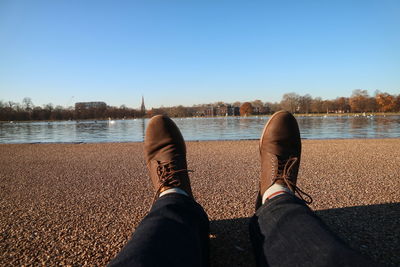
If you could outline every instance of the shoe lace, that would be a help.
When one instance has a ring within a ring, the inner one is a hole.
[[[312,197],[308,194],[299,188],[296,184],[292,182],[290,178],[291,172],[297,161],[299,160],[298,157],[290,157],[287,159],[279,159],[278,157],[278,166],[277,175],[274,179],[274,183],[275,182],[279,180],[283,181],[289,189],[298,194],[298,195],[302,200],[308,204],[311,204],[313,201]]]
[[[170,161],[166,162],[157,161],[158,164],[157,169],[157,173],[159,180],[159,186],[154,196],[153,201],[153,205],[156,200],[164,187],[179,187],[181,184],[181,182],[178,175],[177,174],[181,173],[185,173],[192,172],[191,170],[185,169],[176,169],[176,163],[175,159]]]

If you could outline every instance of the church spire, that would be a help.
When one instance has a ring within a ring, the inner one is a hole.
[[[144,116],[146,114],[146,110],[144,102],[144,98],[142,94],[141,112],[141,114]]]

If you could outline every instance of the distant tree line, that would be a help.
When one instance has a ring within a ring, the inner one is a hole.
[[[172,117],[178,117],[207,116],[211,115],[220,116],[224,116],[226,109],[223,109],[224,106],[238,108],[238,115],[242,116],[255,115],[262,115],[271,114],[280,110],[286,110],[295,113],[306,114],[329,113],[335,113],[340,114],[344,113],[381,112],[400,112],[400,94],[396,95],[392,95],[384,92],[376,91],[374,96],[370,96],[367,90],[358,89],[353,91],[351,97],[340,97],[330,100],[324,100],[319,97],[313,98],[310,94],[302,95],[294,93],[287,93],[283,95],[281,102],[264,102],[260,100],[256,100],[248,102],[238,102],[230,103],[218,102],[211,104],[203,104],[190,107],[179,106],[154,108],[148,112],[148,115],[166,114]]]
[[[95,119],[106,119],[110,118],[117,119],[143,117],[145,114],[135,109],[129,108],[124,105],[118,107],[108,106],[103,109],[92,108],[78,111],[74,107],[70,107],[54,106],[50,103],[42,106],[35,106],[30,98],[23,98],[22,104],[9,101],[7,102],[0,101],[0,121],[14,121],[43,120],[72,120]]]
[[[284,94],[278,108],[287,110],[296,113],[301,113],[305,114],[310,113],[347,113],[351,112],[355,113],[366,112],[400,112],[400,95],[393,95],[376,91],[374,96],[369,96],[368,91],[366,90],[357,89],[353,91],[352,95],[349,98],[345,97],[341,97],[331,100],[323,100],[319,97],[313,98],[308,94],[301,96],[295,93]]]
[[[160,114],[165,114],[171,117],[215,116],[231,116],[240,115],[242,116],[271,114],[279,110],[287,110],[293,113],[309,114],[320,113],[348,113],[352,112],[356,113],[363,112],[400,112],[400,94],[396,95],[392,95],[387,93],[376,91],[374,96],[370,96],[366,90],[356,89],[350,97],[341,97],[331,100],[324,100],[319,97],[313,98],[310,94],[302,95],[294,93],[287,93],[283,95],[281,102],[265,102],[258,100],[243,103],[239,102],[230,103],[218,102],[210,104],[202,104],[189,107],[181,106],[153,108],[144,113],[138,109],[129,108],[124,105],[119,107],[107,106],[101,109],[95,108],[91,108],[79,111],[72,107],[53,106],[53,104],[48,104],[41,106],[35,106],[30,98],[24,98],[21,104],[9,101],[8,102],[0,101],[0,121],[54,120],[106,119],[111,118],[115,119],[148,117]]]

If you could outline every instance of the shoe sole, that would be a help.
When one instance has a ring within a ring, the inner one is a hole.
[[[269,124],[273,118],[277,115],[281,113],[286,113],[287,111],[282,110],[277,112],[276,112],[270,117],[268,121],[264,127],[260,140],[259,145],[259,150],[261,154],[261,150],[263,137]]]

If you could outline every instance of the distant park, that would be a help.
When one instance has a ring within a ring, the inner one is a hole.
[[[213,103],[203,104],[188,106],[181,105],[169,107],[161,107],[146,109],[143,97],[140,108],[131,108],[125,105],[117,107],[113,106],[109,106],[104,102],[79,102],[72,106],[68,106],[54,105],[51,103],[40,106],[36,106],[29,97],[24,98],[21,103],[9,101],[0,101],[0,121],[34,121],[53,120],[122,119],[128,119],[150,117],[160,114],[164,114],[173,117],[201,117],[266,115],[271,114],[279,110],[287,110],[295,114],[330,114],[367,113],[396,113],[400,112],[400,94],[393,94],[377,91],[371,96],[367,90],[358,89],[353,91],[351,97],[339,97],[325,100],[320,97],[313,97],[308,94],[304,95],[300,95],[296,93],[284,93],[280,102],[273,102],[263,101],[258,99],[253,101],[226,103],[221,101]]]

